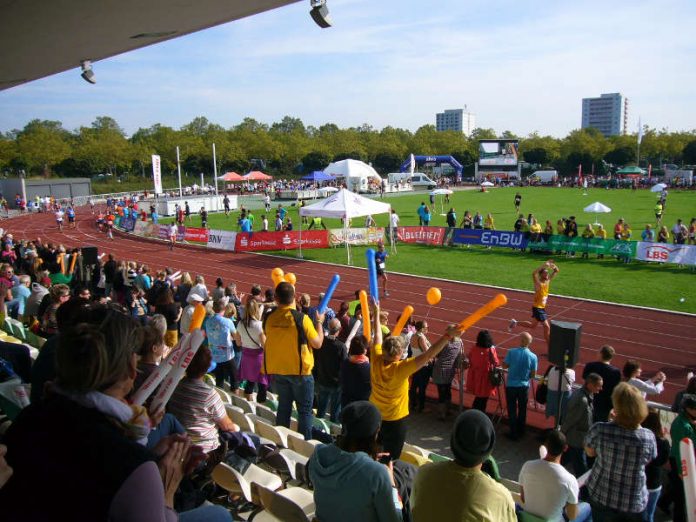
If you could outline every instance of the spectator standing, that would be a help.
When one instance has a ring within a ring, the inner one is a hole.
[[[493,522],[517,522],[514,504],[511,494],[505,487],[481,471],[482,463],[492,452],[495,446],[495,432],[492,422],[485,414],[477,410],[469,410],[460,414],[454,424],[450,441],[451,450],[455,458],[451,461],[428,464],[419,468],[414,483],[410,501],[414,522],[453,522],[470,521]]]
[[[687,376],[687,385],[685,389],[678,392],[675,397],[671,410],[672,412],[679,413],[681,409],[681,403],[682,399],[685,394],[696,394],[696,378],[691,371]]]
[[[446,220],[447,228],[443,240],[443,245],[452,245],[452,242],[454,231],[457,225],[457,218],[455,209],[452,206],[446,214]]]
[[[503,366],[508,369],[508,377],[506,387],[506,399],[508,407],[510,430],[507,436],[513,440],[517,440],[524,435],[526,427],[526,418],[528,397],[530,382],[535,376],[538,362],[537,356],[529,349],[533,338],[529,333],[523,332],[520,336],[520,346],[509,350],[506,355]]]
[[[263,311],[263,305],[254,299],[248,299],[244,311],[243,318],[237,325],[241,341],[242,353],[240,372],[240,379],[247,382],[244,389],[247,400],[252,400],[255,386],[257,390],[256,400],[261,403],[265,402],[268,383],[268,377],[262,372],[263,362],[263,348],[265,344],[266,337],[263,331],[261,319]]]
[[[594,373],[602,377],[603,385],[601,390],[594,394],[593,405],[594,422],[606,422],[612,409],[611,396],[615,387],[621,382],[621,371],[610,363],[615,354],[614,348],[606,344],[600,348],[600,360],[587,363],[584,368],[582,376],[583,380],[587,380],[589,374]]]
[[[395,244],[397,240],[397,228],[399,224],[399,220],[400,220],[398,215],[393,208],[389,217],[389,228],[390,226],[389,235],[390,243]]]
[[[574,370],[570,368],[566,368],[564,373],[561,376],[560,368],[553,364],[548,373],[547,380],[548,392],[545,413],[546,418],[553,417],[557,417],[559,426],[563,421],[572,390],[572,387],[575,382],[576,375]],[[558,405],[559,393],[561,396],[561,404],[560,415],[558,409]],[[560,377],[560,392],[559,389],[559,375]]]
[[[278,395],[277,425],[289,427],[293,401],[297,404],[298,416],[298,430],[308,440],[312,438],[312,409],[314,394],[314,380],[312,374],[314,363],[313,350],[321,348],[324,336],[321,326],[324,318],[321,313],[312,318],[295,310],[295,288],[288,283],[282,282],[275,288],[275,299],[278,305],[265,319],[264,328],[266,339],[264,358],[264,372],[273,378],[274,388]]]
[[[624,365],[623,372],[623,376],[627,383],[637,388],[641,393],[644,399],[648,395],[659,395],[664,389],[664,384],[666,377],[664,373],[659,371],[650,379],[644,381],[639,378],[641,375],[642,371],[640,363],[634,360],[628,360]]]
[[[568,403],[566,414],[560,429],[567,438],[568,448],[564,455],[564,464],[571,464],[576,478],[587,472],[588,467],[587,457],[584,450],[585,438],[594,421],[593,414],[593,396],[601,390],[603,384],[602,379],[599,375],[592,373],[587,376],[582,387],[574,391]]]
[[[561,465],[561,457],[568,447],[565,435],[561,431],[552,430],[547,433],[544,443],[547,453],[543,459],[528,461],[523,465],[519,476],[520,490],[524,510],[549,522],[563,522],[567,520],[583,522],[591,519],[591,509],[589,504],[579,501],[579,486],[576,478]]]
[[[489,377],[490,370],[500,366],[500,361],[494,345],[493,338],[488,330],[480,330],[477,336],[476,343],[469,353],[468,361],[469,365],[466,382],[466,390],[475,397],[471,407],[485,413],[488,400],[492,394],[494,397],[497,393],[497,389],[492,384]]]
[[[167,289],[160,292],[154,304],[155,312],[161,314],[165,317],[167,324],[167,331],[165,335],[165,341],[168,346],[176,346],[178,339],[178,323],[182,314],[182,310],[179,304],[174,302],[171,291]]]
[[[360,401],[369,400],[371,392],[370,362],[367,356],[368,347],[368,343],[366,339],[363,335],[357,335],[352,339],[348,353],[348,359],[343,360],[339,374],[341,391],[341,407],[344,408],[349,404],[356,401]]]
[[[241,344],[240,336],[232,319],[224,316],[228,302],[226,298],[213,302],[213,311],[214,315],[206,320],[204,326],[208,342],[212,355],[213,361],[217,364],[214,372],[217,387],[223,388],[225,379],[229,381],[231,391],[236,392],[238,382],[237,369],[234,359],[235,355],[234,342]]]
[[[425,406],[426,390],[432,374],[432,364],[427,364],[413,374],[410,392],[410,400],[411,408],[417,412],[422,412]],[[411,337],[409,346],[412,357],[417,357],[427,352],[430,348],[431,344],[427,337],[428,325],[426,321],[416,321],[416,333]]]
[[[445,347],[436,358],[433,366],[432,379],[438,390],[438,418],[444,421],[450,413],[452,402],[452,381],[455,375],[458,365],[459,357],[463,357],[463,344],[460,337],[456,337],[448,342]]]
[[[345,343],[336,338],[341,329],[341,324],[339,320],[334,318],[329,322],[328,333],[324,338],[321,348],[315,355],[315,366],[314,370],[317,392],[317,417],[323,419],[328,410],[331,422],[337,423],[340,417],[341,405],[340,370],[344,360],[349,356]]]
[[[647,416],[648,412],[647,405],[636,388],[625,383],[620,383],[614,390],[612,397],[615,415],[613,421],[604,423],[596,423],[590,429],[585,441],[586,453],[591,457],[596,457],[587,483],[593,520],[599,522],[608,520],[641,521],[648,502],[648,494],[646,483],[645,465],[657,457],[657,449],[655,437],[651,431],[640,426]]]
[[[421,202],[421,203],[417,210],[417,213],[419,217],[419,225],[422,226],[424,225],[424,218],[425,210],[426,206],[424,202]]]
[[[187,302],[189,297],[193,294],[199,294],[203,299],[203,301],[207,301],[209,299],[209,295],[205,281],[204,277],[201,275],[197,275],[195,278],[195,284],[190,290],[187,296]]]
[[[652,431],[655,437],[657,446],[657,457],[646,465],[645,471],[646,475],[646,486],[648,490],[648,505],[644,514],[644,521],[649,522],[654,522],[654,514],[661,494],[662,488],[661,472],[664,465],[668,462],[671,449],[670,444],[665,436],[666,430],[662,425],[660,418],[660,414],[657,409],[651,408],[645,420],[643,421],[642,426]]]

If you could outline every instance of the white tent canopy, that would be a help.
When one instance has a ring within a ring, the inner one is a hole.
[[[329,197],[316,203],[300,208],[299,212],[300,216],[306,216],[326,218],[343,219],[344,230],[348,229],[348,220],[354,218],[384,213],[391,214],[391,205],[377,201],[361,196],[346,189],[342,189]],[[348,255],[348,261],[350,265],[350,251],[348,243],[346,241],[346,248]],[[300,239],[300,257],[301,255],[301,237]],[[348,237],[346,232],[343,237]]]
[[[359,177],[365,176],[382,180],[381,178],[374,168],[367,164],[361,161],[352,159],[347,159],[335,162],[328,165],[324,170],[324,172],[338,178]]]

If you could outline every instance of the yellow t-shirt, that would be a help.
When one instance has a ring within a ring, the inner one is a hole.
[[[290,375],[311,375],[314,364],[313,349],[306,344],[301,345],[301,353],[298,353],[298,332],[291,311],[295,306],[280,306],[271,313],[266,320],[264,331],[266,335],[266,342],[264,346],[264,370],[267,374]],[[310,318],[305,314],[303,318],[303,327],[305,335],[308,341],[316,338],[318,334]]]
[[[595,234],[595,238],[596,237],[600,239],[606,239],[607,237],[607,233],[605,229],[598,229]]]
[[[371,362],[370,366],[372,391],[369,400],[379,409],[383,420],[394,421],[406,417],[409,413],[408,405],[409,401],[408,393],[409,389],[408,377],[418,369],[414,357],[386,364],[383,362],[382,346],[378,344],[371,349]]]
[[[530,232],[533,233],[541,233],[542,231],[542,229],[541,224],[537,223],[536,223],[530,226]]]
[[[549,281],[544,282],[540,282],[535,290],[533,305],[535,308],[544,309],[546,305],[549,292]]]

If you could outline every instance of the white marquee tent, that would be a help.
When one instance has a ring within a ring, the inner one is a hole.
[[[329,197],[314,204],[300,208],[300,216],[343,219],[344,237],[348,237],[347,231],[349,219],[384,213],[391,214],[391,205],[377,201],[361,196],[346,189],[342,189]],[[348,263],[351,264],[350,247],[346,241],[346,249],[348,257]],[[301,256],[301,226],[300,229],[300,250],[299,255]],[[392,250],[394,241],[391,240]]]
[[[355,192],[360,191],[367,191],[370,179],[374,179],[381,183],[382,179],[373,167],[361,161],[352,159],[347,159],[335,162],[328,165],[323,171],[337,178],[345,178],[346,186]]]

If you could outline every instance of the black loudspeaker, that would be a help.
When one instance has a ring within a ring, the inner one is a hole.
[[[555,365],[564,366],[567,368],[571,368],[577,364],[579,357],[581,332],[582,324],[576,323],[557,321],[550,321],[551,329],[548,356],[549,362]]]
[[[329,14],[329,10],[325,4],[316,6],[311,9],[310,14],[314,21],[319,27],[324,28],[328,28],[332,26],[332,21]]]
[[[97,247],[93,246],[86,246],[81,248],[83,259],[83,265],[94,265],[98,264],[98,251]]]

